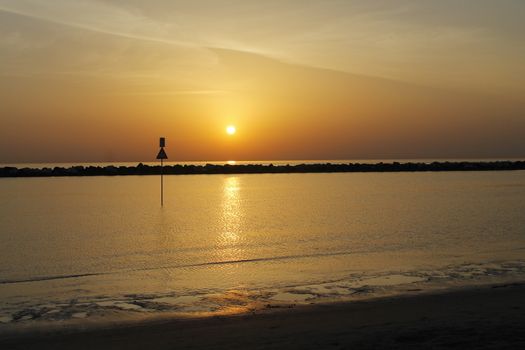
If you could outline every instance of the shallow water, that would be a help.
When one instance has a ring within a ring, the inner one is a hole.
[[[525,171],[504,172],[386,173],[227,175],[165,176],[165,205],[161,209],[159,201],[159,177],[153,176],[0,179],[0,326],[69,319],[84,320],[151,314],[199,315],[247,311],[289,303],[310,303],[480,283],[522,280],[525,272]]]

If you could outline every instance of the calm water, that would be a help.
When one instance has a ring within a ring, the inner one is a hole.
[[[270,304],[320,302],[480,283],[525,279],[525,171],[507,172],[389,173],[226,175],[165,176],[165,206],[159,206],[159,178],[155,176],[132,177],[32,178],[0,179],[0,328],[44,321],[97,319],[164,314],[197,315],[256,310]]]

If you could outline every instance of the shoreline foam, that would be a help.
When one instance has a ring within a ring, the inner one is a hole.
[[[263,312],[274,309],[293,308],[298,306],[349,303],[374,299],[446,292],[488,285],[518,283],[525,281],[525,261],[508,261],[504,262],[468,263],[435,269],[412,271],[394,271],[368,274],[350,275],[344,279],[317,281],[292,285],[276,286],[259,289],[238,287],[233,289],[201,291],[187,293],[133,294],[117,296],[89,296],[60,300],[19,300],[8,302],[0,309],[0,335],[31,329],[80,328],[88,326],[161,319],[211,318],[226,315],[243,315]],[[46,283],[39,281],[34,283]]]
[[[282,348],[292,346],[296,348],[341,348],[347,346],[362,348],[404,348],[408,346],[453,347],[497,348],[503,346],[515,347],[525,343],[525,300],[522,296],[525,292],[525,282],[464,288],[412,295],[391,296],[357,301],[275,308],[269,308],[254,313],[187,319],[162,319],[106,324],[100,327],[65,328],[48,331],[26,329],[0,337],[0,344],[3,349],[16,349],[37,347],[41,349],[83,348],[118,349],[137,349],[147,347],[158,349],[194,346],[196,348]]]

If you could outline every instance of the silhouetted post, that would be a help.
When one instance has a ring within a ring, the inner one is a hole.
[[[167,155],[164,149],[165,145],[165,139],[164,137],[160,137],[159,142],[160,149],[156,158],[160,160],[161,162],[160,180],[161,182],[161,192],[160,196],[161,200],[161,206],[163,206],[163,161],[164,159],[168,159]]]
[[[163,159],[161,159],[161,206],[163,206]]]

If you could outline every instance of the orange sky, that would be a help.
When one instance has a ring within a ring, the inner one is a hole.
[[[57,1],[0,0],[0,122],[0,162],[53,162],[154,161],[159,136],[167,136],[169,160],[339,159],[525,157],[525,25],[522,21],[525,5],[522,1],[331,1],[150,1]],[[237,127],[237,134],[228,137],[225,126],[232,124]]]

